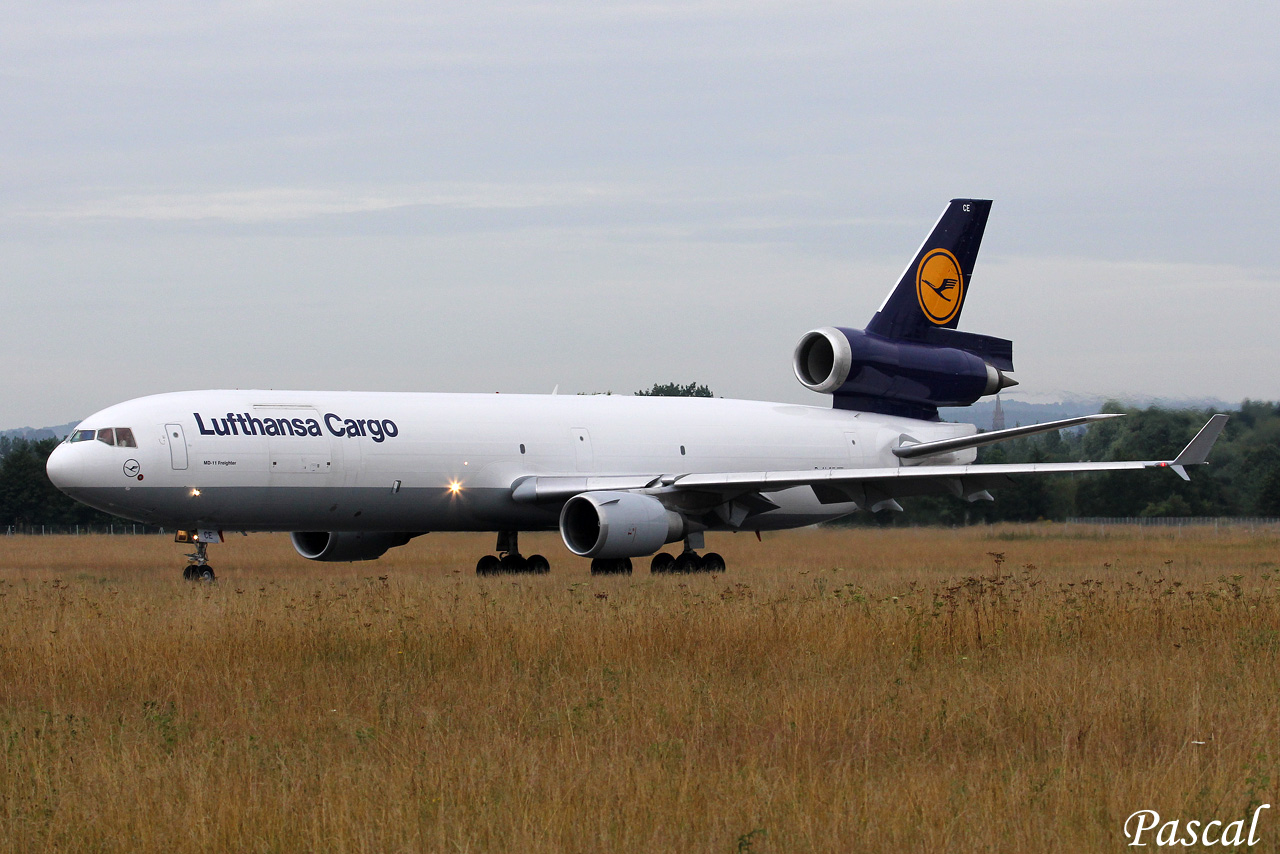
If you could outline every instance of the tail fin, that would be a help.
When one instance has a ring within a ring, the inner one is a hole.
[[[978,199],[954,199],[949,205],[903,274],[898,284],[866,327],[867,332],[886,338],[920,341],[929,341],[937,330],[954,330],[958,323],[992,202]]]

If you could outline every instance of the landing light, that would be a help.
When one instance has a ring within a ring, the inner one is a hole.
[[[193,497],[197,497],[201,495],[201,491],[196,488],[192,488],[189,494]]]
[[[449,490],[451,494],[456,495],[460,492],[462,488],[462,484],[456,480],[452,480],[449,484]]]

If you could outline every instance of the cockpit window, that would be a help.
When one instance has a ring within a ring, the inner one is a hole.
[[[71,432],[65,441],[69,443],[97,440],[111,446],[133,448],[137,447],[135,438],[131,428],[103,428],[96,430],[81,429]]]

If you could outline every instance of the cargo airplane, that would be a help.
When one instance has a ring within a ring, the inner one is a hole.
[[[1011,341],[957,330],[991,204],[988,200],[953,199],[865,330],[823,327],[804,334],[794,351],[794,374],[806,388],[829,397],[829,405],[813,406],[725,399],[611,396],[215,390],[158,394],[110,406],[85,419],[50,456],[46,471],[57,488],[87,505],[136,521],[178,529],[179,541],[195,543],[184,577],[213,579],[207,549],[227,531],[289,531],[298,554],[314,561],[368,561],[429,531],[496,531],[496,553],[479,557],[477,573],[549,571],[546,557],[520,554],[518,532],[558,530],[570,553],[592,559],[593,573],[631,573],[633,559],[652,556],[651,571],[724,571],[724,559],[705,549],[705,532],[757,532],[811,525],[863,510],[899,510],[902,497],[941,493],[976,502],[1016,475],[1168,468],[1186,479],[1186,467],[1203,463],[1227,419],[1216,414],[1172,460],[975,465],[977,447],[1111,417],[1096,415],[982,433],[973,425],[940,421],[938,407],[967,406],[1014,383]]]

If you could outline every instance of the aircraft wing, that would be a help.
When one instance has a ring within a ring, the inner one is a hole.
[[[725,502],[753,494],[768,504],[767,493],[809,485],[822,504],[852,502],[872,510],[896,506],[895,498],[945,492],[970,500],[989,499],[988,488],[1008,484],[1011,474],[1056,474],[1169,468],[1187,481],[1186,466],[1206,463],[1207,455],[1227,422],[1227,415],[1213,415],[1192,441],[1174,459],[1158,461],[1129,461],[940,465],[921,465],[881,468],[602,476],[594,477],[529,476],[517,480],[512,489],[513,499],[523,502],[561,501],[581,492],[606,490],[643,491],[652,494],[694,492],[714,495]]]

